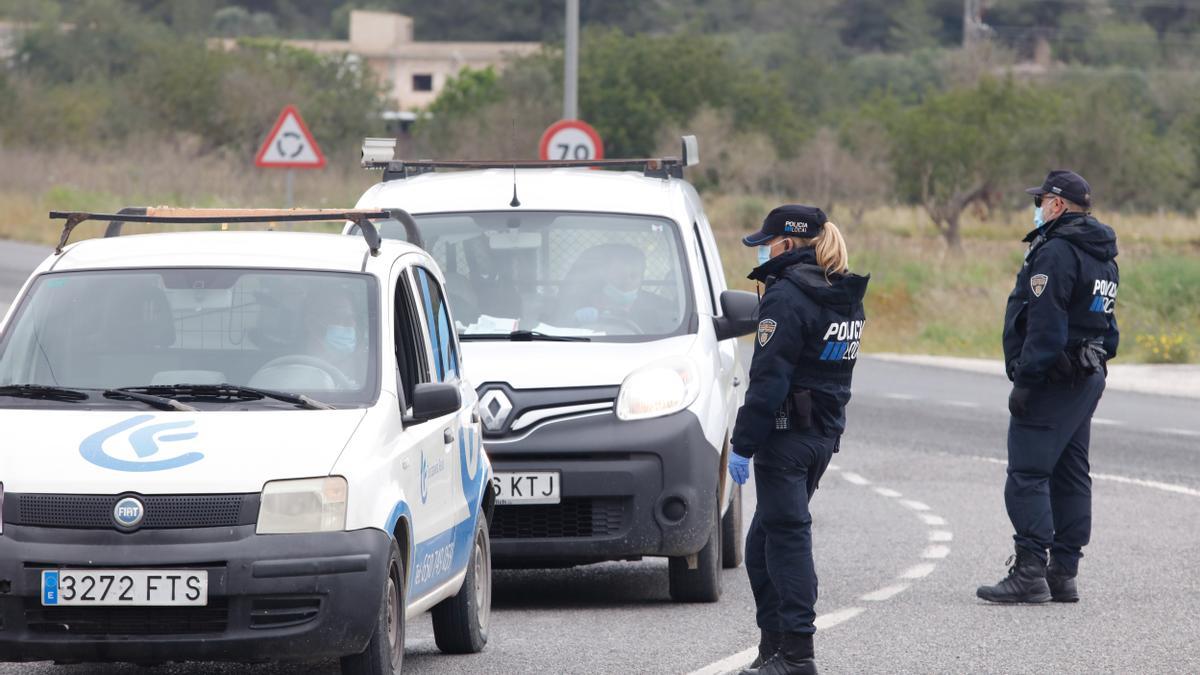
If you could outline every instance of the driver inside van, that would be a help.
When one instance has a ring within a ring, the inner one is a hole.
[[[360,380],[360,360],[356,356],[361,338],[358,317],[351,294],[341,289],[320,289],[307,298],[304,322],[306,334],[305,354],[336,367],[352,385]]]
[[[572,292],[568,292],[562,307],[567,319],[578,326],[599,329],[611,334],[656,334],[668,332],[679,322],[672,302],[643,288],[646,262],[642,251],[630,244],[601,244],[584,251],[574,265],[569,278]]]

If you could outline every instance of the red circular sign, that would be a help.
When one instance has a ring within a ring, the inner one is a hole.
[[[559,161],[604,159],[603,146],[600,136],[593,127],[581,120],[559,120],[546,129],[541,138],[539,145],[539,157],[543,160]]]

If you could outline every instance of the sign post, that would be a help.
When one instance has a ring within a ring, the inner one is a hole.
[[[546,129],[541,138],[539,146],[539,159],[558,161],[604,159],[602,140],[595,129],[582,120],[565,119],[556,122]]]
[[[285,168],[287,172],[285,178],[285,206],[290,209],[293,205],[294,168],[315,169],[324,167],[325,159],[311,133],[303,121],[297,109],[292,105],[286,105],[255,157],[255,165],[264,168]]]

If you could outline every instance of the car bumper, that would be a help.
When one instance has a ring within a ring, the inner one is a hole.
[[[515,567],[552,566],[644,557],[690,555],[703,548],[716,521],[719,451],[706,439],[698,419],[689,410],[650,420],[621,421],[613,414],[593,415],[547,424],[517,442],[485,443],[495,472],[561,471],[561,504],[551,505],[497,505],[490,525],[493,558],[497,566]]]
[[[259,661],[328,658],[363,651],[377,622],[390,545],[390,536],[380,530],[309,534],[255,535],[253,526],[175,530],[145,530],[133,533],[6,526],[0,541],[0,660],[112,661],[155,662],[194,660]],[[41,603],[41,571],[49,569],[82,567],[144,569],[208,569],[208,605],[204,607],[44,607]]]

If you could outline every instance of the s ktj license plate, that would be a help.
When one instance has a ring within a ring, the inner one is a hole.
[[[521,473],[495,473],[493,477],[493,490],[496,498],[494,504],[501,505],[526,504],[557,504],[561,502],[560,472],[523,472]]]
[[[61,569],[43,571],[41,601],[44,606],[84,605],[103,606],[202,606],[207,605],[208,585],[207,570],[101,570],[97,569],[79,570]]]

